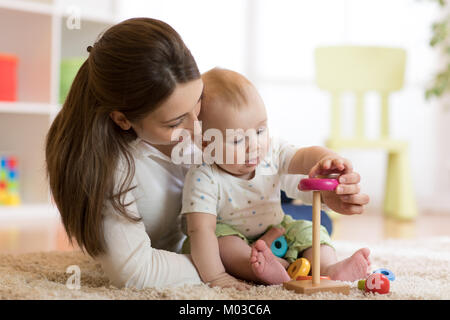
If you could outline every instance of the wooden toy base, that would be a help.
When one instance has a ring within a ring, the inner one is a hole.
[[[324,279],[317,285],[313,285],[311,280],[293,280],[283,283],[283,287],[288,290],[293,290],[297,293],[306,294],[311,294],[317,292],[328,291],[338,293],[342,293],[348,295],[350,291],[350,287],[347,285],[340,282],[331,280]]]

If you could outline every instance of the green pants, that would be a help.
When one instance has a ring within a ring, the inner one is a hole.
[[[272,227],[283,227],[285,231],[284,235],[288,245],[288,250],[283,258],[287,260],[290,263],[294,262],[305,249],[312,247],[312,222],[307,220],[295,220],[289,215],[285,215],[282,221],[279,225],[269,227],[268,230]],[[258,239],[249,239],[230,225],[222,223],[217,223],[215,233],[217,237],[230,236],[237,236],[244,240],[249,246]],[[321,225],[320,232],[320,243],[333,247],[331,244],[331,239],[325,227]],[[190,253],[190,246],[189,237],[187,237],[184,242],[182,248],[182,253],[186,254]]]

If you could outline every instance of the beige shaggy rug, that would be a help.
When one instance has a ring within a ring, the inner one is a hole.
[[[352,289],[349,296],[331,293],[319,293],[309,296],[305,296],[283,289],[281,285],[275,286],[254,286],[248,291],[238,291],[234,289],[226,289],[210,288],[205,285],[195,285],[166,288],[148,288],[143,290],[129,289],[119,289],[110,285],[99,264],[80,252],[53,252],[16,255],[0,254],[0,299],[147,299],[162,299],[166,300],[179,299],[199,300],[206,299],[237,300],[280,299],[284,300],[301,299],[329,299],[333,300],[344,299],[431,299],[435,300],[450,299],[450,237],[408,240],[385,240],[375,243],[360,243],[341,241],[334,241],[340,259],[350,256],[354,251],[364,246],[370,247],[373,268],[382,267],[389,269],[396,275],[396,280],[391,283],[391,291],[388,295],[366,294],[357,289],[357,281],[349,283]],[[65,272],[69,265],[79,265],[81,272],[81,289],[68,289],[66,282],[70,275]]]

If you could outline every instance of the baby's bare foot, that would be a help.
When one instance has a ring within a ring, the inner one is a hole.
[[[262,236],[258,239],[265,241],[267,245],[267,247],[271,248],[271,246],[274,240],[275,240],[284,234],[285,230],[284,228],[272,227]],[[276,258],[283,266],[286,270],[289,266],[289,262],[281,258],[277,257]]]
[[[370,250],[367,248],[362,248],[357,251],[350,257],[335,264],[330,266],[326,269],[324,273],[334,280],[351,281],[355,281],[360,279],[365,278],[369,275],[368,270],[371,263],[369,258]]]
[[[291,280],[291,279],[285,269],[273,254],[271,250],[263,240],[259,239],[255,243],[252,248],[250,260],[251,266],[254,273],[256,277],[264,283],[269,285],[278,284]]]

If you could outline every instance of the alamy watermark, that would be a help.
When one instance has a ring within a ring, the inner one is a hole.
[[[66,273],[71,274],[69,278],[67,279],[66,283],[66,287],[71,290],[79,290],[81,287],[81,271],[79,266],[77,265],[71,265],[67,267],[66,272]]]
[[[73,5],[66,7],[65,13],[67,14],[66,25],[66,27],[70,30],[77,30],[81,29],[81,8],[77,6]]]
[[[171,137],[171,141],[181,141],[172,149],[171,158],[172,162],[176,164],[211,164],[250,165],[257,164],[263,160],[264,156],[273,147],[269,141],[268,128],[264,127],[257,129],[251,128],[246,130],[242,129],[226,129],[224,134],[221,130],[214,128],[210,128],[202,132],[202,121],[195,121],[193,136],[189,130],[183,129],[175,129]],[[266,164],[262,173],[266,175],[270,175],[274,174],[277,168]]]

